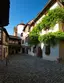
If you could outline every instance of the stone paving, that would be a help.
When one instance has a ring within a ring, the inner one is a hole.
[[[60,64],[56,62],[44,60],[42,58],[29,56],[30,55],[14,55],[16,56],[11,56],[9,60],[9,63],[7,67],[5,66],[5,62],[0,62],[0,83],[64,83],[64,64]]]

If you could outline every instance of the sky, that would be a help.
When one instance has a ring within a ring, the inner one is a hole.
[[[9,18],[9,25],[5,27],[10,35],[13,35],[14,26],[16,26],[21,23],[25,23],[25,24],[29,21],[35,18],[37,15],[44,7],[48,1],[49,0],[10,0],[10,11],[9,15],[10,13]]]

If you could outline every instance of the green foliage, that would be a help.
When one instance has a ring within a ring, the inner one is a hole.
[[[39,42],[38,38],[39,36],[39,31],[35,26],[34,29],[30,32],[29,37],[29,42],[27,42],[31,45],[37,45]]]
[[[60,40],[64,40],[64,33],[60,32],[53,33],[49,33],[42,36],[39,36],[39,32],[43,29],[47,29],[52,28],[54,27],[56,23],[60,22],[64,22],[64,8],[63,8],[57,7],[59,8],[56,8],[47,12],[49,13],[44,17],[40,23],[35,26],[37,27],[33,27],[35,28],[30,32],[29,37],[29,44],[34,45],[36,45],[40,42],[38,41],[43,42],[46,44],[51,44],[52,46],[56,45],[56,43]]]
[[[49,16],[45,16],[41,22],[40,24],[41,30],[44,29],[46,29],[50,27],[50,20]]]
[[[54,27],[54,26],[56,23],[62,21],[60,22],[64,22],[64,8],[63,8],[57,7],[59,8],[56,8],[52,10],[51,9],[48,13],[42,20],[38,25],[40,26],[36,27],[40,29],[40,31],[43,29],[48,29]]]
[[[53,46],[57,45],[57,44],[60,40],[64,40],[64,32],[58,32],[60,31],[56,32],[52,33],[52,32],[45,34],[41,36],[39,36],[39,41],[45,43],[43,44],[47,44]]]
[[[60,0],[60,2],[64,2],[64,0]]]
[[[57,37],[55,38],[60,41],[60,40],[64,40],[64,32],[57,32],[53,34]]]
[[[57,44],[57,40],[54,34],[52,33],[47,33],[49,34],[45,34],[41,36],[39,36],[39,41],[44,43],[45,44],[51,45],[54,46]]]

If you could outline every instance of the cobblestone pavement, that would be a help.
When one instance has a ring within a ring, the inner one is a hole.
[[[14,55],[16,56],[11,56],[9,62],[8,66],[6,68],[5,63],[6,62],[0,62],[0,83],[64,83],[64,64],[60,64],[56,62],[44,60],[42,58],[34,57],[27,55]]]

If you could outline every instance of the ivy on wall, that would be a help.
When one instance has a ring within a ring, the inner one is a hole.
[[[56,23],[60,22],[64,22],[64,8],[61,8],[59,7],[52,10],[49,10],[47,15],[44,17],[40,23],[40,26],[36,28],[42,28],[39,30],[52,28],[54,27]]]
[[[60,0],[61,4],[62,2],[63,4],[64,0]]]
[[[46,46],[46,44],[50,45],[55,46],[57,42],[56,36],[52,33],[48,33],[48,34],[43,35],[39,37],[39,41],[44,43]]]
[[[33,30],[30,32],[29,37],[30,40],[29,41],[30,44],[35,45],[39,43],[40,42],[38,41],[43,42],[46,44],[51,44],[52,46],[56,45],[56,44],[60,37],[60,40],[64,38],[63,33],[64,35],[64,33],[60,32],[52,33],[46,34],[40,37],[39,34],[42,29],[46,30],[47,29],[53,28],[55,25],[56,24],[59,22],[63,22],[64,24],[64,8],[61,8],[59,7],[52,10],[49,10],[47,15],[43,18],[41,22],[35,26]],[[53,41],[52,42],[52,40],[53,40]]]
[[[64,40],[64,32],[61,32],[60,31],[56,32],[52,33],[52,32],[45,34],[41,36],[39,36],[39,41],[44,43],[46,46],[46,44],[49,45],[54,46],[58,44],[60,40]]]
[[[38,37],[39,39],[39,31],[35,26],[31,32],[30,31],[29,38],[29,42],[28,40],[29,45],[37,45],[39,42]]]

